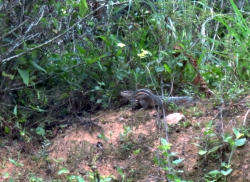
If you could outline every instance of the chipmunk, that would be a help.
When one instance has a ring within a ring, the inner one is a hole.
[[[168,104],[173,103],[177,105],[185,105],[190,104],[195,102],[193,98],[191,97],[186,96],[178,97],[166,97],[162,96],[154,95],[151,90],[147,89],[140,89],[136,91],[124,91],[120,92],[121,95],[126,98],[130,101],[132,105],[132,109],[134,109],[141,106],[145,109],[149,108],[147,107],[152,107],[157,106],[161,109],[164,105],[164,103]]]

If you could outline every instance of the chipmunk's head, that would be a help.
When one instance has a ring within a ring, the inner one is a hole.
[[[133,96],[134,92],[132,91],[123,91],[119,93],[122,95],[122,96],[127,98]]]

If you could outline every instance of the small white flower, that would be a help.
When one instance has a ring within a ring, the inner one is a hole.
[[[117,46],[122,48],[126,46],[126,45],[122,43],[118,43]]]
[[[64,14],[66,14],[66,10],[65,9],[61,9],[61,12]]]

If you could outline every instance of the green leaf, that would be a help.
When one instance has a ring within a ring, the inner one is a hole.
[[[27,70],[23,70],[18,68],[18,71],[23,80],[23,81],[27,86],[29,83],[29,74]]]
[[[101,102],[102,104],[102,99],[98,99],[96,103],[100,104]]]
[[[58,158],[60,159],[53,159],[56,163],[60,163],[64,162],[64,159],[62,158]]]
[[[13,113],[16,117],[17,115],[17,105],[16,105],[13,110]]]
[[[140,148],[134,151],[133,150],[133,154],[138,154],[139,153],[141,149]]]
[[[163,169],[162,167],[162,170],[167,171],[170,169],[168,167],[164,167]],[[172,175],[173,174],[170,174],[166,176]]]
[[[157,73],[163,72],[164,71],[164,67],[162,66],[156,66],[155,68]]]
[[[176,165],[177,164],[181,163],[184,159],[176,159],[178,160],[174,160],[172,163]]]
[[[58,126],[61,128],[65,128],[68,127],[68,124],[63,124]]]
[[[34,66],[38,69],[46,73],[47,73],[45,69],[38,65],[36,62],[32,61],[33,66]]]
[[[100,135],[99,133],[97,137],[106,141],[110,140],[104,135],[106,134],[101,133]]]
[[[39,108],[39,106],[35,107],[36,106],[29,105],[33,110],[41,112],[44,112],[45,110]]]
[[[83,47],[76,45],[76,47],[79,53],[83,55],[84,55],[86,51],[85,50]]]
[[[109,56],[109,53],[107,53],[107,54],[99,56],[100,57],[95,57],[95,58],[87,61],[88,64],[91,64],[95,62],[100,60],[102,58]]]
[[[61,95],[59,99],[60,100],[68,97],[69,95],[69,93],[65,93],[61,94]]]
[[[176,64],[181,67],[183,67],[183,63],[181,62],[177,62]]]
[[[161,138],[160,140],[162,145],[164,146],[168,144],[169,143],[165,140],[167,139]]]
[[[16,166],[21,167],[25,166],[23,164],[18,162],[13,159],[9,158],[9,162],[10,162]]]
[[[102,36],[98,36],[97,38],[101,38],[108,46],[109,48],[111,46],[111,42],[106,36],[100,35]]]
[[[225,175],[223,176],[228,176],[232,171],[232,169],[228,169],[227,171],[221,170],[221,174]]]
[[[25,117],[23,117],[19,119],[18,120],[19,123],[23,123],[27,121]]]
[[[66,168],[62,168],[58,173],[60,175],[66,173],[68,174],[69,172],[70,171]]]
[[[217,146],[216,146],[209,150],[208,153],[209,154],[217,150],[222,146],[219,145]]]
[[[122,49],[119,49],[116,54],[116,56],[118,56],[122,53]]]
[[[167,64],[164,64],[164,67],[167,72],[171,74],[172,72],[170,68]]]
[[[120,175],[121,175],[124,179],[125,175],[120,167],[117,167],[117,170]]]
[[[235,143],[235,142],[232,138],[231,136],[227,136],[224,140],[225,142],[229,143],[231,147],[234,147]]]
[[[235,144],[237,147],[242,146],[245,144],[246,140],[246,138],[244,138],[236,140]]]
[[[155,164],[158,165],[159,165],[159,162],[158,157],[154,156],[154,158],[153,159]]]
[[[2,73],[3,76],[7,77],[12,80],[13,80],[14,76],[15,75],[7,74],[4,70]]]
[[[161,145],[157,147],[161,150],[164,151],[168,151],[170,149],[171,145],[171,144],[167,142],[164,138],[159,139],[161,140]],[[168,153],[165,154],[168,155]]]
[[[99,86],[95,86],[95,90],[100,90],[101,88]]]
[[[111,177],[106,177],[104,180],[103,178],[101,182],[103,181],[104,182],[109,182],[113,180],[114,179],[116,179]]]
[[[168,143],[166,139],[162,138],[161,139],[161,144],[164,146],[166,146]]]
[[[241,26],[245,28],[246,27],[247,27],[247,31],[248,29],[249,31],[248,26],[244,18],[243,17],[242,13],[240,11],[237,7],[233,0],[230,0],[230,2],[236,15],[237,22],[238,21],[241,25]]]
[[[8,172],[4,172],[4,178],[9,178],[9,173]]]
[[[220,174],[220,171],[216,170],[212,170],[214,171],[209,171],[211,172],[207,173],[213,175]]]
[[[4,128],[5,133],[9,134],[10,132],[10,128],[6,126]]]
[[[52,22],[54,26],[57,30],[59,29],[58,22],[58,20],[56,18],[52,17]]]
[[[80,182],[85,182],[85,180],[79,176],[77,176],[77,181]]]
[[[198,147],[201,147],[201,145],[195,143],[191,143],[194,145]]]
[[[241,134],[236,128],[233,128],[233,131],[237,139],[238,139],[245,134]]]
[[[229,164],[224,163],[226,162],[222,162],[221,166],[228,169],[232,166]]]
[[[44,136],[45,134],[45,130],[41,127],[37,127],[36,130],[36,134],[39,135]]]
[[[85,16],[88,9],[88,6],[86,0],[81,0],[80,2],[79,9],[79,13],[82,18]]]
[[[199,153],[199,155],[203,155],[207,153],[208,152],[204,150],[200,150]]]

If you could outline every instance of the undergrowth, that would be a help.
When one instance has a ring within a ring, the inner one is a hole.
[[[85,0],[45,1],[37,0],[35,1],[0,1],[0,33],[0,131],[1,135],[11,139],[19,139],[29,142],[34,139],[45,140],[53,135],[54,128],[63,129],[72,124],[69,120],[103,109],[120,107],[121,103],[119,96],[120,91],[129,89],[150,88],[159,94],[174,95],[190,95],[200,97],[205,97],[205,93],[200,89],[200,85],[204,84],[213,91],[218,106],[237,101],[249,92],[248,84],[250,76],[248,59],[249,55],[249,2],[239,1],[236,5],[233,0],[216,2],[212,1],[146,1],[110,1],[103,4],[97,1],[93,3]],[[232,151],[243,143],[237,136],[238,130],[234,130],[237,139],[234,140],[228,136],[220,137],[214,148],[208,149],[202,145],[204,157],[216,150],[224,142],[229,143]],[[229,169],[230,161],[221,167]],[[221,177],[226,175],[220,174],[208,174]],[[212,137],[208,132],[205,139]],[[30,180],[36,179],[31,175]],[[129,146],[124,146],[125,151]]]

